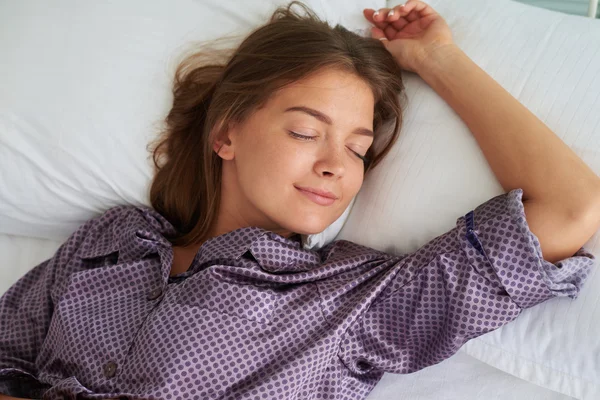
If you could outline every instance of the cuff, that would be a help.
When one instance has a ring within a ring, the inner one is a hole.
[[[573,299],[577,297],[595,262],[595,257],[582,247],[573,255],[555,263],[550,262],[543,259],[539,240],[530,230],[526,220],[522,200],[523,190],[519,188],[492,198],[457,220],[459,240],[464,251],[472,266],[489,279],[493,279],[502,286],[514,302],[521,308],[529,308],[553,297],[567,296]]]

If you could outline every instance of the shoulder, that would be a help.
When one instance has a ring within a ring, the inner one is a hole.
[[[138,206],[130,205],[117,205],[102,212],[98,215],[88,220],[78,228],[76,232],[84,233],[88,235],[93,234],[99,234],[114,226],[125,222],[130,219],[132,215],[139,213]]]
[[[68,240],[78,247],[76,255],[81,258],[92,258],[106,255],[118,250],[119,243],[118,239],[127,225],[135,218],[140,215],[140,209],[148,208],[144,206],[126,205],[117,205],[106,210],[100,214],[88,220],[83,224],[73,233]]]
[[[56,283],[53,289],[53,297],[58,298],[68,281],[71,274],[100,265],[102,263],[85,263],[81,259],[98,257],[107,255],[117,250],[118,246],[117,234],[120,224],[136,211],[135,206],[119,205],[108,209],[96,216],[87,220],[77,228],[59,248],[52,258],[47,261],[49,267],[48,272],[52,277],[52,281]]]

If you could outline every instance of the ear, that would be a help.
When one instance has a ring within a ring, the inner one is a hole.
[[[216,134],[212,137],[215,137],[213,144],[213,149],[216,154],[224,160],[233,160],[235,155],[234,150],[234,144],[231,139],[233,132],[231,128],[218,130],[219,128],[215,128]],[[221,124],[218,124],[220,128]]]

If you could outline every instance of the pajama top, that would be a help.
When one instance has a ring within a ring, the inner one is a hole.
[[[576,299],[596,259],[582,247],[573,256],[553,264],[543,259],[539,242],[526,223],[520,188],[488,200],[456,220],[456,226],[410,254],[393,255],[344,240],[335,240],[317,251],[304,249],[298,235],[288,238],[257,227],[243,227],[203,242],[188,271],[169,277],[173,256],[172,244],[166,239],[176,233],[174,227],[156,211],[146,206],[118,205],[81,225],[52,257],[27,272],[0,299],[0,393],[21,397],[51,399],[364,399],[385,373],[407,374],[438,363],[453,355],[465,342],[517,319],[521,311],[559,295]]]

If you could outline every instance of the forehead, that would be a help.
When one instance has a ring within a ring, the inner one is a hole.
[[[330,93],[332,95],[341,92],[347,93],[351,92],[361,96],[370,96],[373,101],[373,93],[366,81],[355,74],[337,69],[331,69],[327,68],[316,72],[308,76],[287,85],[280,89],[277,94],[283,97],[287,97],[304,93],[318,92],[322,94]]]
[[[356,75],[344,71],[332,69],[326,69],[287,85],[273,93],[268,103],[280,112],[291,106],[302,105],[318,109],[327,114],[332,114],[333,119],[338,114],[346,114],[351,113],[363,122],[368,119],[372,122],[374,111],[374,95],[368,83]]]

